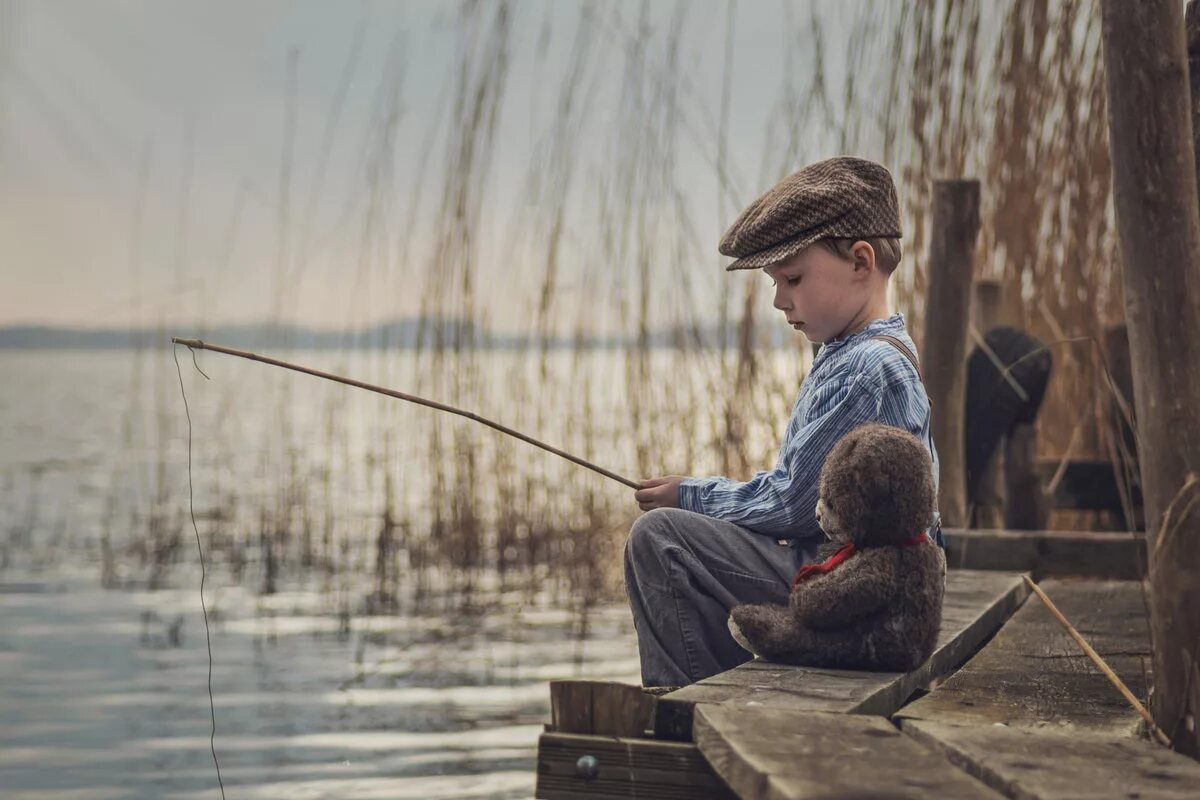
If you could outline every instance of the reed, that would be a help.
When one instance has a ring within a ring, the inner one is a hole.
[[[1121,319],[1097,10],[1091,0],[862,4],[845,32],[819,13],[781,12],[785,72],[779,95],[760,111],[763,147],[748,152],[730,139],[730,117],[742,75],[734,42],[740,5],[717,3],[725,28],[713,53],[722,66],[717,85],[699,85],[688,76],[701,14],[689,6],[591,2],[567,23],[545,5],[465,3],[448,19],[461,44],[434,115],[407,115],[405,42],[393,40],[359,150],[362,182],[343,217],[357,225],[352,322],[380,298],[416,297],[422,324],[413,342],[384,339],[371,381],[454,402],[568,449],[633,474],[722,474],[743,480],[773,464],[780,432],[812,354],[800,339],[778,352],[767,344],[777,321],[758,273],[723,273],[712,245],[724,224],[760,190],[804,163],[840,150],[878,158],[894,168],[904,209],[905,257],[895,279],[895,301],[921,344],[931,180],[952,174],[981,178],[984,204],[977,275],[1003,280],[1008,301],[1002,317],[1044,340],[1103,339],[1103,326]],[[564,604],[577,610],[581,636],[594,603],[621,598],[621,544],[638,511],[629,493],[466,422],[411,412],[380,398],[357,420],[344,390],[333,386],[302,392],[282,373],[259,401],[276,411],[268,431],[240,432],[236,391],[221,396],[213,416],[217,437],[198,441],[207,479],[198,492],[215,511],[204,532],[234,579],[276,592],[285,581],[315,579],[344,609],[367,612],[438,611],[472,613],[503,598]],[[330,151],[340,141],[342,110],[363,42],[356,37],[329,111],[308,196],[296,202],[295,56],[289,61],[278,193],[275,322],[286,322],[297,284],[322,251],[313,229]],[[1111,457],[1128,473],[1128,458],[1104,425],[1109,387],[1095,347],[1075,342],[1054,346],[1055,374],[1038,422],[1042,456]],[[139,551],[149,583],[161,585],[176,556],[181,526],[169,473],[166,383],[150,387],[160,415],[148,439],[157,450],[128,551],[118,545],[122,508],[110,507],[105,536],[109,565]],[[536,143],[515,197],[495,185],[504,116],[525,111],[513,66],[525,46],[521,31],[536,31],[534,101],[550,118],[530,133]],[[538,345],[520,353],[484,349],[497,283],[519,287],[524,321]],[[618,351],[596,350],[587,338],[597,324],[610,325],[632,343]],[[237,193],[220,270],[233,269],[245,188]],[[252,487],[226,483],[240,451],[253,453],[258,479]],[[139,447],[132,401],[121,447]],[[560,69],[550,69],[550,45],[571,42]],[[651,331],[673,328],[674,348],[655,348]],[[351,374],[356,352],[348,341],[336,371]],[[718,220],[703,215],[694,197],[713,197]],[[129,392],[140,397],[141,361],[135,361]],[[1055,524],[1098,525],[1101,521],[1057,516]],[[409,159],[414,180],[400,182],[401,159]],[[509,372],[495,380],[492,360],[502,358]],[[367,513],[352,506],[364,491],[371,499]]]

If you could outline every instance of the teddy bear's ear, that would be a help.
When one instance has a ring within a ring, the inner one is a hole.
[[[932,461],[924,444],[909,432],[876,422],[858,427],[844,436],[831,451],[823,466],[820,485],[822,500],[830,508],[853,541],[861,546],[880,545],[903,541],[926,528],[932,516],[936,498],[932,475]]]

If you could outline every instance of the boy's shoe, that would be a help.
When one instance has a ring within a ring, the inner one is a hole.
[[[642,691],[647,694],[658,696],[664,695],[682,688],[678,686],[642,686]]]

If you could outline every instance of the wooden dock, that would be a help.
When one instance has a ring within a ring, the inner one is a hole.
[[[1031,599],[1020,573],[994,567],[1018,562],[1040,580],[1040,585],[1138,697],[1146,698],[1151,660],[1141,580],[1112,580],[1137,576],[1142,543],[1135,537],[1117,535],[1093,548],[1092,535],[1074,534],[949,531],[948,554],[982,569],[953,569],[948,576],[942,632],[934,656],[912,673],[889,673],[812,669],[756,661],[656,698],[637,687],[605,682],[555,681],[551,686],[553,717],[539,744],[537,798],[832,798],[843,797],[1200,798],[1200,763],[1156,745],[1144,735],[1139,717],[1035,597]]]

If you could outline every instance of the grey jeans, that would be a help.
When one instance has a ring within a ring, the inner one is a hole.
[[[726,670],[753,658],[735,642],[727,628],[728,613],[736,605],[749,602],[787,602],[793,576],[801,566],[814,560],[819,542],[791,541],[785,544],[732,523],[678,508],[656,508],[636,519],[625,546],[624,561],[625,583],[637,634],[643,686],[682,686]]]

